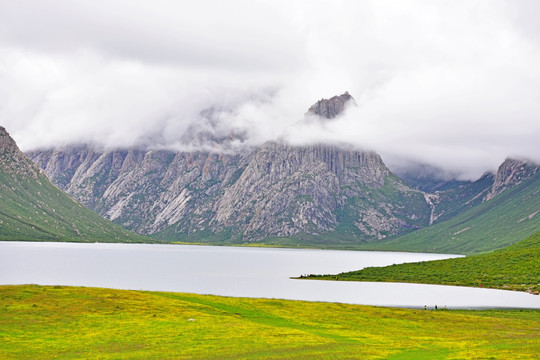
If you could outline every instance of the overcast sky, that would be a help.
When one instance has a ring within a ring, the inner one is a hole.
[[[509,155],[540,159],[540,0],[438,1],[292,1],[234,1],[38,0],[0,0],[0,125],[5,126],[23,150],[82,142],[95,142],[115,148],[145,143],[175,146],[190,123],[201,121],[200,111],[210,108],[218,109],[219,130],[244,132],[246,144],[259,144],[267,140],[280,138],[299,144],[314,142],[340,142],[379,152],[386,161],[397,155],[433,163],[472,179],[496,167]],[[347,90],[359,104],[342,118],[327,124],[301,122],[308,107],[319,99],[340,94]]]

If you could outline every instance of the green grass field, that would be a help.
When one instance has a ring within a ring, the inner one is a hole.
[[[454,311],[401,309],[327,303],[220,297],[188,294],[132,291],[71,287],[26,286],[0,286],[0,358],[5,359],[278,359],[536,359],[540,351],[540,311],[528,310]]]
[[[534,235],[511,246],[487,254],[443,260],[393,265],[385,267],[371,267],[356,271],[333,275],[319,276],[313,275],[309,277],[313,279],[359,281],[375,281],[404,282],[455,285],[466,286],[481,286],[491,288],[536,292],[540,292],[540,231]]]

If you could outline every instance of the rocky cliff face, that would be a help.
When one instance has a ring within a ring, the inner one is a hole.
[[[296,147],[270,141],[259,148],[236,154],[192,153],[163,151],[123,150],[101,152],[82,147],[30,153],[31,157],[60,185],[71,195],[107,218],[137,232],[170,239],[186,239],[200,235],[227,237],[239,242],[256,241],[270,237],[288,237],[300,234],[315,236],[340,231],[360,240],[379,239],[426,225],[429,220],[429,208],[421,193],[408,187],[391,174],[377,154],[366,152],[350,151],[327,145]],[[412,201],[416,206],[407,205]]]
[[[0,167],[3,173],[14,175],[17,174],[23,176],[30,176],[37,180],[38,175],[40,172],[39,168],[22,153],[15,142],[8,133],[5,128],[0,126]]]
[[[13,140],[8,133],[5,128],[0,126],[0,151],[2,151],[3,158],[4,158],[10,155],[13,156],[19,156],[20,158],[20,151],[16,144]]]
[[[105,217],[133,231],[163,239],[188,240],[208,238],[236,242],[257,241],[271,237],[297,237],[308,238],[318,236],[353,239],[360,241],[380,239],[425,226],[429,223],[430,208],[421,192],[411,188],[390,172],[377,154],[325,145],[293,146],[277,142],[268,142],[257,148],[244,148],[234,153],[155,151],[140,149],[130,149],[105,151],[83,146],[32,152],[28,154],[47,174],[55,183],[79,201]],[[308,114],[326,118],[336,117],[355,100],[346,93],[327,100],[323,99],[309,109]],[[189,127],[189,138],[206,142],[227,133],[224,129],[217,129],[210,111],[204,126]],[[226,137],[239,138],[238,133]],[[213,137],[206,136],[210,128]]]
[[[253,154],[241,176],[231,187],[227,188],[217,205],[214,222],[218,229],[222,227],[231,227],[240,224],[248,238],[259,239],[270,236],[292,236],[299,233],[318,235],[336,230],[342,224],[344,219],[338,215],[344,210],[354,218],[358,235],[362,233],[365,238],[383,238],[388,235],[403,231],[413,222],[414,214],[408,213],[409,221],[402,221],[397,213],[407,213],[397,205],[394,198],[386,203],[387,208],[367,201],[370,192],[380,193],[384,185],[389,183],[390,173],[378,155],[373,153],[342,150],[332,146],[315,146],[297,147],[271,142],[265,144]],[[403,185],[389,185],[393,191],[415,194],[415,192]],[[349,201],[362,203],[350,205]],[[418,217],[426,216],[423,212]]]
[[[139,233],[150,234],[157,232],[181,220],[186,220],[185,215],[189,212],[189,223],[200,220],[200,214],[205,212],[210,205],[206,202],[236,170],[236,165],[243,155],[222,155],[210,153],[189,153],[166,151],[152,151],[136,149],[104,151],[83,147],[69,148],[55,150],[32,152],[28,155],[44,169],[48,176],[67,192],[90,208],[101,214],[107,218]]]
[[[484,201],[488,201],[501,193],[511,187],[519,184],[533,175],[539,170],[540,166],[529,161],[507,158],[499,167],[494,179],[493,184],[489,192],[484,196]]]

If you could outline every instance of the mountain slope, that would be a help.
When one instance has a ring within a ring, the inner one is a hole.
[[[237,242],[258,241],[270,237],[302,236],[304,243],[314,236],[339,231],[342,237],[363,241],[375,240],[428,225],[430,209],[422,193],[405,185],[388,170],[378,155],[374,153],[340,149],[334,146],[322,145],[301,147],[269,142],[258,148],[235,154],[195,153],[165,151],[119,150],[104,152],[86,148],[71,148],[30,153],[31,157],[61,186],[72,196],[105,217],[134,231],[170,241]]]
[[[220,244],[262,242],[273,245],[339,247],[415,251],[475,253],[500,248],[540,230],[537,190],[540,186],[537,174],[538,166],[525,161],[508,159],[501,166],[496,175],[486,174],[475,182],[456,181],[439,169],[419,164],[402,166],[410,185],[391,172],[376,153],[329,145],[294,146],[272,141],[257,147],[236,147],[226,141],[241,142],[242,134],[228,133],[214,118],[219,111],[212,109],[201,114],[201,123],[195,122],[181,139],[187,149],[203,145],[216,151],[178,151],[135,148],[107,150],[80,145],[31,152],[27,155],[42,168],[52,181],[78,201],[108,219],[132,231],[166,241],[178,241]],[[346,93],[329,99],[322,99],[309,108],[304,121],[327,122],[339,117],[351,106],[355,105],[353,97]]]
[[[105,151],[85,146],[77,146],[27,153],[54,182],[77,200],[103,216],[133,231],[169,241],[228,243],[258,242],[271,238],[289,239],[304,244],[320,241],[324,237],[327,242],[362,242],[382,239],[429,225],[431,209],[422,192],[411,188],[390,172],[376,153],[327,145],[293,146],[278,142],[268,142],[258,147],[243,148],[233,153],[167,151],[163,150],[131,149]],[[341,115],[354,101],[349,93],[328,100],[323,99],[311,107],[306,118],[314,117],[321,121],[331,120]],[[198,126],[190,127],[189,138],[207,143],[224,137],[222,128],[214,138],[211,118],[207,120],[201,134],[197,132]],[[212,112],[204,112],[205,119],[212,116]]]
[[[475,181],[463,183],[443,191],[436,191],[431,194],[426,194],[432,206],[432,213],[430,225],[442,222],[450,219],[482,203],[485,199],[486,194],[492,189],[494,181],[494,175],[487,173]]]
[[[0,126],[0,240],[69,241],[138,241],[149,240],[132,233],[104,219],[76,202],[51,183],[48,179],[19,149],[4,128]]]
[[[502,289],[526,291],[536,293],[540,292],[540,231],[532,236],[515,244],[491,253],[460,258],[394,265],[385,267],[371,267],[356,271],[344,273],[338,275],[320,276],[310,276],[310,278],[317,279],[356,281],[374,281],[403,282],[485,287]]]
[[[495,178],[499,179],[490,186],[480,185],[486,188],[473,198],[476,204],[470,208],[466,209],[450,219],[405,235],[377,244],[372,244],[371,249],[387,249],[409,251],[418,251],[473,254],[497,249],[511,244],[535,233],[540,230],[540,174],[538,165],[523,161],[508,159],[500,166]],[[504,184],[505,189],[500,191],[500,184]],[[508,171],[509,167],[519,171]],[[489,196],[495,192],[499,192],[494,196]],[[517,172],[522,175],[516,177]]]

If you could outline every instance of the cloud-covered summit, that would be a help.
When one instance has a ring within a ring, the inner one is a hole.
[[[396,154],[431,163],[471,178],[497,166],[506,156],[524,156],[540,161],[540,102],[540,30],[535,14],[540,13],[540,4],[531,0],[507,1],[332,1],[201,1],[191,4],[161,0],[152,2],[134,1],[0,0],[0,123],[7,128],[24,150],[87,141],[110,147],[125,147],[139,144],[176,147],[193,123],[210,124],[201,114],[206,109],[216,109],[211,127],[220,134],[240,134],[236,140],[242,145],[256,145],[270,139],[284,138],[293,143],[335,142],[378,151],[386,159]],[[348,89],[358,105],[329,123],[301,121],[306,111],[318,99],[341,94]]]
[[[311,117],[315,116],[324,119],[332,119],[343,114],[348,106],[357,106],[355,101],[353,97],[346,91],[345,93],[331,97],[330,99],[322,99],[318,101],[309,108],[306,114],[307,117]]]

